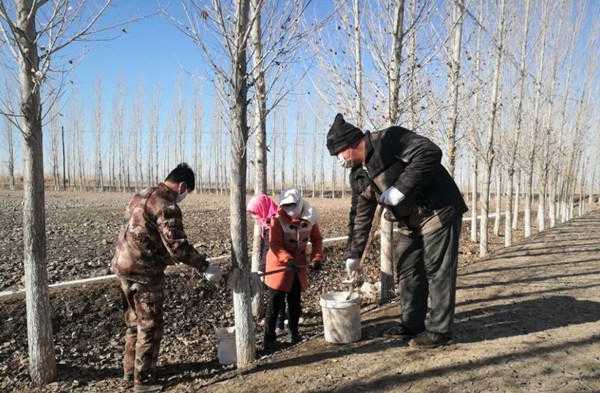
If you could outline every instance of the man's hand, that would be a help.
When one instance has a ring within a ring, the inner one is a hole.
[[[349,277],[357,276],[362,270],[361,264],[360,263],[360,259],[356,258],[348,258],[345,263],[346,265],[346,271]]]
[[[390,206],[396,206],[403,200],[405,196],[399,190],[392,186],[390,187],[382,193],[379,199],[379,203],[383,205]]]

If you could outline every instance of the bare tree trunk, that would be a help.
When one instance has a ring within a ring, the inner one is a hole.
[[[285,112],[282,117],[281,140],[281,145],[280,143],[281,149],[281,190],[286,189],[286,182],[285,178],[286,170],[285,165],[285,160],[287,153],[287,137],[286,132],[287,128],[286,125],[287,121],[286,121]]]
[[[504,244],[506,248],[512,245],[512,221],[513,195],[513,183],[514,171],[510,171],[508,177],[508,188],[507,203],[505,211],[504,236]]]
[[[311,164],[312,170],[312,192],[311,194],[312,198],[316,198],[316,189],[317,169],[318,171],[317,164],[318,164],[317,157],[317,140],[321,140],[317,137],[317,133],[318,127],[317,119],[315,116],[315,134],[313,138],[312,165]]]
[[[520,138],[522,131],[523,108],[526,64],[530,9],[530,1],[526,0],[525,7],[525,18],[523,36],[523,42],[521,50],[519,89],[519,99],[517,109],[517,123],[514,140],[510,150],[509,166],[508,171],[508,183],[509,187],[507,212],[505,226],[505,246],[509,247],[512,243],[512,230],[516,230],[517,226],[519,206],[519,202],[520,170],[517,185],[514,219],[511,224],[510,218],[512,208],[513,194],[514,170]]]
[[[24,140],[23,154],[24,158],[23,181],[23,235],[27,328],[30,376],[34,384],[44,384],[52,381],[57,377],[48,286],[46,252],[45,209],[45,194],[44,190],[42,112],[39,81],[35,78],[39,65],[38,49],[36,41],[36,17],[37,5],[30,0],[17,0],[15,3],[17,15],[16,26],[18,30],[16,36],[21,49],[18,53],[19,72],[21,121]]]
[[[272,139],[271,147],[272,157],[271,163],[272,181],[272,195],[275,195],[277,191],[277,176],[276,178],[277,172],[277,147],[279,142],[277,137],[276,126],[278,118],[277,114],[273,114]]]
[[[395,283],[393,274],[394,270],[393,266],[395,259],[394,260],[393,233],[393,222],[386,219],[383,213],[381,217],[380,246],[381,251],[380,254],[380,295],[379,304],[386,304],[393,296]]]
[[[477,241],[477,212],[478,190],[478,161],[476,155],[474,155],[473,164],[473,170],[471,178],[472,191],[471,204],[471,241]]]
[[[417,78],[416,73],[418,65],[417,64],[417,32],[418,30],[416,25],[417,19],[417,4],[418,0],[411,0],[411,22],[413,26],[410,38],[409,63],[409,82],[408,89],[410,112],[410,127],[414,132],[419,126],[419,112],[417,108],[418,102],[420,97],[416,96],[419,94],[419,90],[417,86]]]
[[[251,7],[254,21],[251,28],[251,38],[253,49],[253,76],[256,82],[255,87],[256,91],[255,122],[257,128],[256,133],[255,158],[255,175],[254,190],[255,194],[263,193],[267,193],[267,161],[266,140],[267,136],[266,113],[266,87],[265,74],[263,68],[263,61],[261,31],[261,14],[262,0],[251,0]],[[259,224],[255,222],[253,233],[253,242],[251,269],[254,273],[260,270],[261,260],[261,228]],[[254,317],[260,317],[263,313],[262,292],[260,289],[255,295],[252,301],[252,309]]]
[[[487,217],[489,209],[491,171],[495,155],[493,148],[494,144],[494,136],[499,105],[501,70],[501,65],[503,52],[505,17],[505,0],[501,0],[500,7],[500,15],[498,21],[498,25],[499,37],[496,56],[496,61],[494,77],[494,83],[492,93],[490,122],[487,143],[487,149],[485,163],[486,167],[484,172],[483,199],[480,238],[480,256],[485,257],[488,252],[487,227]]]
[[[498,236],[499,232],[501,215],[502,183],[502,169],[500,165],[497,165],[496,178],[496,203],[495,207],[494,230],[494,235]]]
[[[325,171],[324,158],[324,154],[321,154],[320,161],[320,197],[324,199],[325,189]]]
[[[232,261],[240,270],[240,280],[233,293],[236,334],[237,365],[240,370],[247,367],[255,360],[255,329],[252,314],[252,301],[250,281],[250,265],[247,254],[246,189],[246,145],[248,137],[247,112],[247,80],[246,47],[244,36],[248,26],[249,0],[236,0],[235,58],[233,60],[233,96],[235,100],[233,126],[231,132],[231,158],[230,187],[230,223],[232,255]]]
[[[550,3],[542,4],[543,10],[543,14],[541,23],[542,35],[542,42],[541,46],[539,66],[536,80],[537,82],[534,106],[534,114],[533,135],[531,139],[532,143],[531,149],[529,154],[528,167],[528,174],[527,195],[525,215],[525,237],[531,236],[531,207],[533,188],[533,171],[536,155],[538,132],[539,132],[538,128],[540,125],[540,116],[542,81],[544,66],[546,41],[547,37],[548,18]]]
[[[458,121],[458,105],[459,95],[460,73],[460,59],[462,36],[462,32],[464,13],[464,0],[455,0],[453,8],[453,22],[452,53],[450,65],[450,81],[451,87],[449,93],[451,104],[449,119],[450,127],[447,136],[449,165],[448,170],[451,176],[454,176],[456,161],[456,133]]]
[[[193,136],[194,140],[193,145],[193,151],[194,169],[196,173],[196,187],[195,192],[197,193],[202,191],[203,176],[202,159],[201,148],[202,150],[202,132],[203,134],[202,126],[203,110],[200,97],[201,97],[200,89],[197,89],[194,95],[193,127]]]
[[[9,181],[9,186],[10,190],[15,190],[15,178],[14,169],[15,161],[14,146],[13,131],[13,127],[7,117],[5,117],[4,128],[5,128],[7,148],[8,152],[7,162]]]
[[[526,182],[527,187],[525,199],[524,218],[524,237],[526,238],[531,236],[531,209],[532,203],[533,181],[533,174],[530,169],[528,170]]]
[[[158,137],[159,117],[159,91],[157,87],[152,98],[151,109],[149,115],[149,138],[148,136],[149,143],[147,155],[148,171],[148,185],[154,182],[154,183],[158,184],[159,168]]]
[[[102,141],[101,137],[102,127],[102,84],[100,78],[96,82],[96,105],[95,120],[96,132],[95,159],[96,163],[95,167],[96,187],[98,191],[102,192],[104,189],[103,175],[102,162]]]
[[[59,138],[60,126],[58,117],[58,113],[52,113],[52,119],[50,125],[50,136],[51,134],[50,146],[52,167],[52,171],[54,191],[58,191],[60,188],[59,165],[59,155],[58,151],[59,147]]]
[[[399,106],[400,84],[400,76],[402,57],[402,42],[404,34],[404,29],[403,25],[405,0],[397,0],[398,7],[395,14],[394,23],[392,53],[392,59],[388,74],[389,94],[389,106],[388,111],[389,121],[391,125],[396,125],[399,120]]]
[[[518,226],[518,221],[520,206],[520,201],[521,197],[520,193],[521,179],[521,172],[519,169],[516,181],[516,188],[514,198],[513,216],[512,227],[513,230],[517,230]]]
[[[483,176],[482,194],[481,212],[480,225],[480,237],[479,241],[480,247],[480,257],[485,257],[488,253],[488,234],[487,234],[489,206],[490,193],[491,173],[491,166],[487,162],[483,170],[484,178]]]
[[[356,97],[355,104],[355,110],[357,118],[357,127],[362,128],[363,126],[363,74],[362,63],[361,40],[362,35],[361,32],[361,21],[360,4],[359,0],[353,0],[354,33],[354,46],[355,68]]]
[[[336,192],[336,176],[337,170],[336,172],[337,166],[336,168],[337,163],[336,162],[332,162],[331,189],[331,197],[332,199],[335,198]]]

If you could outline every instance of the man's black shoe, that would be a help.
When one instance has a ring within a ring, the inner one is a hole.
[[[409,341],[409,346],[413,347],[426,348],[433,348],[446,345],[450,343],[452,338],[450,334],[444,334],[426,331],[414,338]]]
[[[279,345],[276,339],[277,338],[265,338],[264,342],[263,343],[263,354],[269,354],[274,352],[278,349]]]
[[[290,340],[291,344],[296,344],[301,342],[305,339],[298,333],[291,333],[291,337]]]

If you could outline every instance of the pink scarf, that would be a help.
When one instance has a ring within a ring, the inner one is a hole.
[[[277,215],[278,209],[277,205],[270,197],[266,195],[261,193],[251,198],[249,202],[246,210],[251,213],[256,215],[258,218],[257,220],[263,229],[268,228],[270,219]]]

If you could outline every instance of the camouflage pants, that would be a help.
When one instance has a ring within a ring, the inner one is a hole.
[[[163,334],[163,288],[164,278],[154,279],[144,284],[119,277],[120,282],[124,297],[125,318],[126,330],[123,363],[124,373],[133,376],[135,382],[149,382],[152,378],[157,364],[160,345]]]

